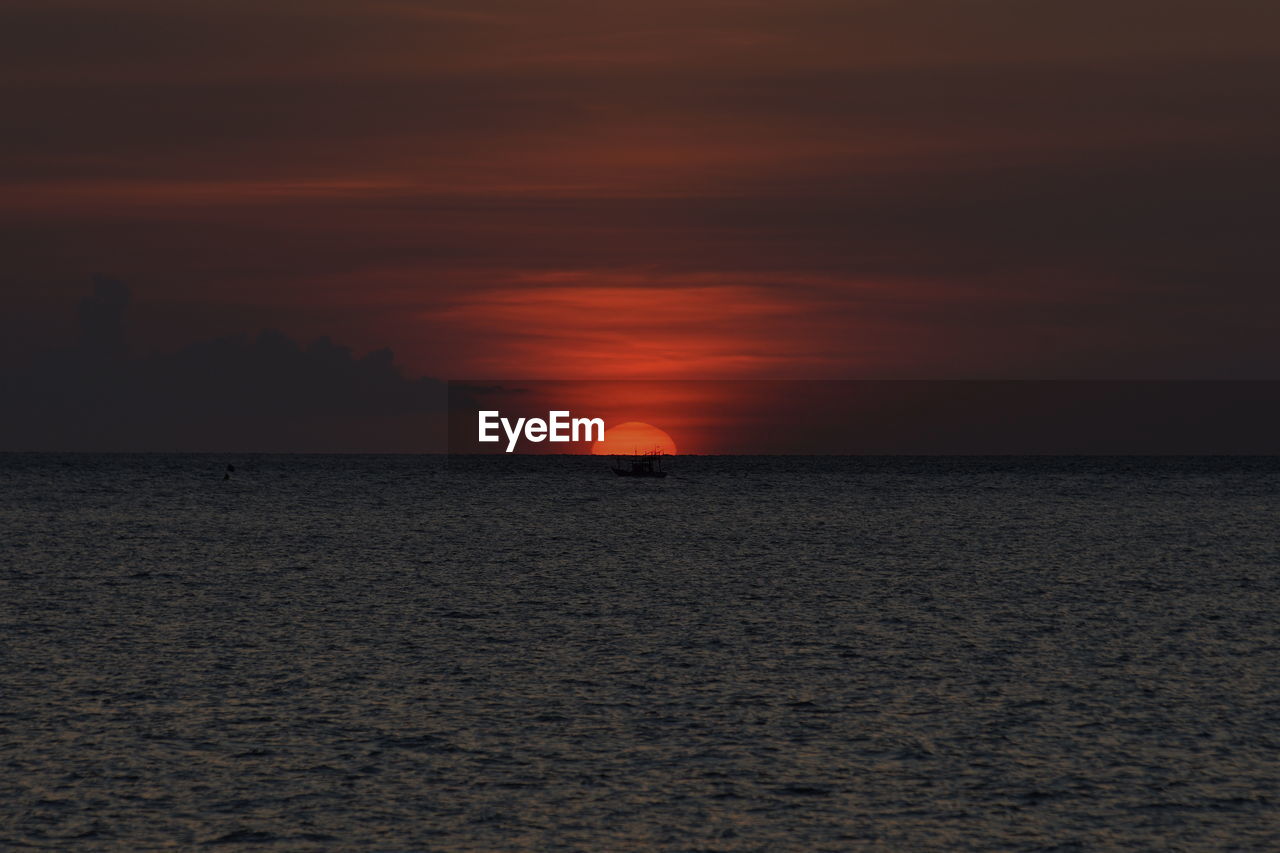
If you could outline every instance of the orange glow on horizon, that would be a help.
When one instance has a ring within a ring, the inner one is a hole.
[[[634,421],[630,421],[611,427],[605,432],[602,440],[594,443],[591,451],[593,455],[629,455],[657,451],[667,455],[676,455],[677,447],[671,436],[664,431],[648,423]]]
[[[446,319],[459,338],[453,357],[465,362],[469,375],[512,376],[527,379],[692,379],[748,377],[817,369],[809,342],[823,336],[811,329],[794,327],[794,295],[761,281],[736,283],[731,275],[656,277],[618,275],[607,284],[589,283],[592,278],[608,278],[603,271],[587,276],[551,275],[549,280],[527,278],[511,286],[484,291],[482,299],[465,300],[431,315],[432,323]]]

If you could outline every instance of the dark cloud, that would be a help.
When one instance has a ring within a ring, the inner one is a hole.
[[[79,352],[88,358],[112,361],[122,358],[126,353],[125,329],[124,322],[130,298],[129,290],[122,282],[103,276],[95,276],[92,293],[81,301],[79,308]]]
[[[88,450],[441,451],[439,419],[445,404],[443,385],[435,379],[406,377],[387,348],[360,356],[324,337],[303,345],[276,331],[265,331],[255,337],[228,337],[192,343],[174,352],[131,358],[125,356],[124,320],[130,292],[121,282],[100,277],[80,306],[81,332],[74,346],[44,353],[26,368],[3,374],[6,417],[0,425],[0,448],[24,450]]]

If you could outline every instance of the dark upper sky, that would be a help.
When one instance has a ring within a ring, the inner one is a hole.
[[[1280,190],[1280,7],[1270,0],[856,0],[440,3],[405,0],[7,0],[0,11],[0,282],[0,360],[11,366],[75,339],[76,307],[95,272],[125,280],[132,294],[126,344],[137,358],[268,327],[304,341],[326,334],[360,354],[390,346],[408,377],[1275,378],[1280,374],[1275,213]]]

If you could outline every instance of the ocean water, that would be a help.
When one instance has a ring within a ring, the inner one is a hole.
[[[0,455],[0,849],[561,850],[1276,849],[1280,839],[1280,459],[681,458],[662,482],[613,478],[598,459],[555,457],[207,456]]]

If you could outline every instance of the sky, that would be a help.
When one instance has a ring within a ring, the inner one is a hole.
[[[364,363],[395,401],[359,399],[328,415],[366,426],[321,428],[318,447],[380,445],[378,418],[416,417],[430,407],[415,397],[443,379],[1280,379],[1280,295],[1273,209],[1280,198],[1280,8],[1268,0],[837,0],[439,3],[395,0],[6,0],[0,25],[0,367],[41,412],[96,411],[92,390],[113,387],[75,367],[68,352],[120,359],[134,415],[112,421],[130,446],[184,446],[194,435],[153,418],[156,373],[172,374],[211,352],[236,352],[248,385],[283,346],[340,372]],[[92,340],[84,305],[115,304],[116,343]],[[208,400],[208,369],[170,380],[188,397]],[[258,390],[240,396],[224,382],[224,405],[267,416]],[[286,447],[305,418],[267,443]],[[415,440],[400,420],[395,447]],[[22,435],[49,432],[34,415]],[[26,445],[11,428],[0,445]],[[71,427],[58,446],[85,440]]]
[[[658,450],[675,454],[886,455],[1044,455],[1177,456],[1280,455],[1280,382],[1271,381],[787,380],[559,380],[495,383],[449,382],[448,453],[521,454],[571,453],[630,454]],[[581,433],[575,444],[565,412],[595,416],[622,435],[607,434],[600,445]],[[558,410],[563,440],[553,443],[540,431],[532,438],[522,429],[521,418],[549,422]],[[480,441],[480,414],[487,411],[489,442]]]

